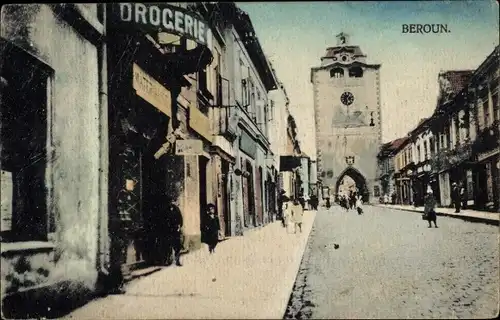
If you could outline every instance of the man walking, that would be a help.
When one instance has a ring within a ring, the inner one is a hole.
[[[166,230],[168,242],[169,245],[167,251],[167,265],[171,265],[172,248],[174,252],[175,262],[177,266],[183,266],[180,262],[180,254],[182,247],[182,236],[183,218],[179,208],[174,202],[170,202],[167,206],[166,220]]]

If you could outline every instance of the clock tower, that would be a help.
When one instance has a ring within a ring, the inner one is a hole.
[[[329,189],[331,199],[339,192],[339,187],[346,176],[352,177],[364,202],[372,202],[378,195],[379,187],[376,180],[377,156],[381,142],[380,70],[381,64],[369,64],[359,46],[350,44],[349,35],[342,32],[336,36],[337,46],[327,48],[320,65],[311,69],[311,81],[313,86],[318,176],[324,189]]]

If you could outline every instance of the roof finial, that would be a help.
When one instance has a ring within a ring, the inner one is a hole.
[[[337,45],[341,46],[345,46],[348,45],[349,39],[348,40],[349,36],[346,33],[342,32],[336,36],[337,38]]]

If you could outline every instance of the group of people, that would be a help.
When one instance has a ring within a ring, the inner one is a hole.
[[[282,200],[282,224],[284,228],[289,232],[292,228],[296,234],[298,229],[302,233],[302,224],[304,211],[304,207],[299,200],[299,199],[292,197],[289,198],[283,195]]]
[[[154,240],[157,249],[157,253],[153,263],[161,265],[170,265],[173,263],[172,252],[177,266],[182,266],[180,260],[183,238],[182,230],[183,224],[183,218],[180,209],[174,202],[170,202],[166,208],[166,213],[164,217],[156,227],[157,233]],[[220,224],[215,205],[208,204],[202,216],[201,223],[202,242],[207,244],[210,253],[214,253],[220,237]]]
[[[349,196],[345,194],[338,196],[337,201],[339,205],[347,211],[350,209],[356,209],[356,210],[360,216],[363,212],[363,204],[361,195],[358,195],[358,194],[354,192],[350,192]]]

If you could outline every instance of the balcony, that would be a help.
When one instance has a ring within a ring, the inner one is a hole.
[[[438,152],[431,162],[434,169],[439,172],[440,171],[445,170],[453,166],[457,166],[463,162],[468,160],[472,157],[473,153],[473,143],[465,143],[460,145],[453,149],[443,149]]]
[[[472,145],[472,151],[475,156],[495,149],[500,146],[500,134],[499,125],[500,121],[496,119],[491,126],[480,131],[477,135],[475,140]]]

